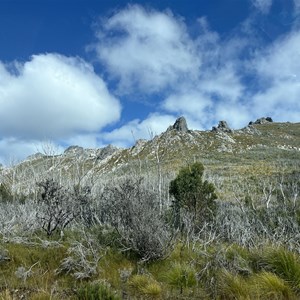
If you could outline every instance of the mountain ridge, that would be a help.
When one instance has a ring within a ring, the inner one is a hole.
[[[103,148],[85,149],[79,146],[68,147],[61,155],[50,155],[38,153],[31,156],[13,167],[1,169],[1,182],[5,182],[11,186],[13,191],[20,192],[27,194],[34,189],[35,183],[43,178],[53,177],[63,184],[79,182],[86,185],[100,180],[109,180],[120,176],[136,174],[149,177],[160,176],[164,177],[167,185],[169,179],[175,176],[180,167],[196,161],[202,162],[206,169],[207,176],[216,181],[222,181],[227,190],[232,177],[241,182],[255,172],[257,176],[262,176],[267,172],[274,174],[283,170],[283,164],[286,172],[296,171],[300,163],[300,123],[283,123],[275,122],[269,117],[259,119],[238,130],[232,130],[225,121],[220,121],[218,126],[206,131],[189,130],[184,116],[179,118],[164,132],[155,136],[150,140],[138,140],[132,147],[124,149],[109,145]]]

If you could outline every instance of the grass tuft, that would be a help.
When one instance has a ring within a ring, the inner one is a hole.
[[[224,270],[224,271],[219,274],[219,294],[221,297],[221,299],[251,299],[251,288],[247,281],[241,276],[230,273],[229,272]]]
[[[291,288],[289,286],[284,280],[273,273],[267,272],[264,271],[259,274],[256,275],[253,280],[254,285],[257,287],[257,298],[260,299],[264,299],[289,300],[296,299],[296,297],[293,292]]]
[[[96,282],[94,283],[88,283],[83,285],[78,289],[77,294],[77,299],[82,300],[91,300],[89,299],[98,300],[118,300],[121,298],[109,288],[111,287],[105,283],[102,283]]]
[[[277,249],[271,249],[267,251],[266,256],[266,260],[267,268],[286,281],[287,281],[294,291],[300,296],[300,261],[298,256],[292,252],[287,250],[283,248]]]
[[[197,283],[196,272],[194,268],[191,265],[187,264],[174,263],[173,266],[166,275],[167,282],[172,286],[179,288],[182,294],[183,289],[188,288],[194,287]]]
[[[3,290],[5,291],[0,292],[0,299],[3,300],[13,300],[13,296],[12,298],[10,291],[7,289]]]
[[[134,294],[138,294],[148,298],[155,299],[160,298],[162,290],[160,284],[155,280],[149,276],[145,275],[133,275],[130,279],[128,283],[130,289],[133,293]]]

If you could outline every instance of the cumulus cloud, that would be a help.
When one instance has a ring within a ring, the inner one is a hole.
[[[260,53],[253,63],[257,72],[257,76],[263,80],[264,84],[258,92],[253,96],[253,108],[256,113],[259,111],[263,111],[268,114],[274,116],[275,119],[281,121],[299,121],[300,109],[300,63],[299,59],[300,55],[300,32],[293,32],[276,42]]]
[[[253,5],[262,13],[264,14],[268,14],[271,8],[273,0],[252,0]]]
[[[299,58],[300,52],[299,48],[300,44],[300,32],[296,31],[289,34],[278,40],[273,44],[264,50],[260,52],[255,62],[255,66],[260,76],[263,76],[278,82],[281,81],[290,80],[295,78],[300,75],[300,62]]]
[[[212,108],[213,102],[210,97],[203,92],[196,90],[186,90],[179,93],[175,93],[166,98],[162,104],[162,108],[168,112],[179,115],[184,115],[188,122],[189,127],[192,129],[202,129],[207,127],[205,126],[209,126],[211,117],[210,110]]]
[[[57,143],[47,141],[37,140],[25,140],[13,137],[8,138],[4,138],[0,140],[0,163],[3,163],[8,166],[13,165],[17,163],[31,155],[38,152],[45,154],[59,154],[63,152],[63,147]]]
[[[62,56],[57,54],[44,54],[33,56],[30,61],[23,63],[16,62],[8,64],[0,63],[0,160],[7,162],[9,157],[23,158],[36,151],[36,146],[42,140],[48,139],[58,143],[68,144],[74,141],[91,147],[96,146],[97,134],[107,125],[117,121],[120,117],[121,107],[119,102],[108,90],[105,83],[94,71],[92,66],[79,58]]]
[[[252,14],[227,36],[221,35],[211,29],[207,17],[199,16],[197,34],[194,27],[193,38],[189,33],[189,29],[184,20],[170,12],[147,9],[134,5],[117,12],[101,24],[101,29],[97,31],[99,41],[96,47],[97,55],[109,74],[119,82],[122,90],[129,94],[140,92],[147,94],[153,102],[158,104],[154,115],[165,116],[174,116],[185,115],[192,129],[207,129],[216,124],[218,120],[225,119],[234,128],[240,128],[246,125],[249,121],[262,116],[270,115],[276,120],[287,120],[296,121],[299,110],[299,55],[299,32],[295,31],[267,46],[263,41],[262,31],[256,27],[258,19],[269,13],[273,4],[273,0],[252,0],[252,4],[262,15]],[[141,136],[147,136],[146,131],[141,129],[152,118],[148,117],[145,121],[136,119],[109,134],[114,140],[132,139],[132,132],[136,127]],[[299,7],[299,0],[294,0],[295,10]]]
[[[4,163],[7,165],[14,164],[20,160],[21,157],[23,159],[33,153],[37,152],[34,143],[32,143],[24,141],[14,138],[5,138],[0,140],[0,163]]]
[[[194,128],[205,128],[215,122],[215,108],[212,104],[217,100],[226,99],[229,103],[237,102],[243,93],[244,88],[237,73],[235,65],[238,55],[248,44],[241,38],[232,38],[223,42],[218,34],[210,29],[209,23],[206,17],[200,17],[197,21],[198,34],[192,38],[189,34],[188,29],[183,19],[175,16],[169,11],[162,12],[141,7],[137,5],[133,5],[121,10],[101,23],[101,29],[97,31],[98,42],[95,48],[99,59],[112,77],[118,79],[123,92],[131,94],[141,92],[150,95],[154,93],[164,98],[154,100],[161,101],[157,113],[162,114],[185,115]],[[128,124],[129,128],[135,125],[136,120]]]
[[[130,5],[107,18],[102,20],[96,33],[97,41],[93,48],[102,67],[102,71],[107,81],[118,88],[114,93],[123,96],[126,101],[132,97],[139,98],[141,93],[153,109],[144,120],[135,115],[131,120],[109,132],[105,131],[105,126],[120,119],[120,103],[108,90],[105,83],[94,71],[92,66],[79,58],[69,58],[55,54],[36,55],[29,62],[6,65],[0,62],[0,145],[0,155],[13,144],[18,145],[30,151],[33,142],[45,137],[52,138],[67,144],[78,144],[88,147],[94,147],[108,143],[123,146],[133,145],[135,139],[151,137],[151,133],[158,134],[165,130],[181,115],[186,116],[190,129],[209,129],[221,119],[225,120],[234,128],[240,128],[246,125],[249,121],[262,116],[270,116],[276,121],[299,121],[300,106],[300,32],[293,26],[290,32],[267,44],[256,25],[258,18],[266,18],[272,6],[272,0],[250,0],[261,14],[254,13],[229,34],[219,34],[211,29],[207,18],[201,16],[194,25],[192,36],[184,19],[169,12],[143,8],[138,5]],[[295,12],[300,8],[299,1],[294,0]]]
[[[15,64],[14,73],[10,67],[0,63],[0,131],[1,137],[14,137],[32,139],[46,138],[51,139],[66,138],[72,135],[84,132],[94,132],[119,119],[120,113],[120,105],[117,99],[111,95],[102,79],[95,74],[91,65],[78,58],[69,58],[56,54],[34,55],[31,60],[23,64]]]
[[[153,10],[149,10],[137,5],[131,5],[124,9],[104,21],[101,28],[97,33],[99,43],[95,46],[98,57],[105,66],[112,77],[119,80],[121,93],[131,93],[133,88],[144,93],[160,91],[163,88],[177,84],[182,78],[196,76],[200,63],[199,57],[196,55],[194,45],[187,32],[186,24],[179,18],[177,18],[170,12],[161,12]]]

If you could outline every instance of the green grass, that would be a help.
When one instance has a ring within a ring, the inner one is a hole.
[[[76,294],[77,299],[80,300],[120,300],[121,298],[118,294],[111,289],[109,285],[103,282],[94,282],[90,283],[86,283],[81,285]]]
[[[59,289],[65,290],[74,284],[71,277],[65,276],[61,278],[55,275],[55,270],[59,267],[60,261],[66,254],[66,248],[63,247],[59,248],[44,248],[37,246],[27,246],[19,244],[5,244],[5,248],[8,250],[10,261],[0,263],[1,270],[0,275],[0,287],[5,288],[9,291],[18,290],[27,290],[31,295],[39,294],[39,298],[35,299],[49,299],[49,295],[53,294],[53,287],[59,283]],[[55,299],[54,296],[51,298]]]
[[[266,251],[265,258],[266,264],[266,268],[273,272],[288,283],[295,292],[300,296],[300,260],[298,255],[283,248],[273,249],[271,248]]]
[[[247,281],[246,279],[239,275],[235,274],[233,274],[225,270],[224,271],[220,271],[218,278],[218,293],[222,300],[223,299],[251,299],[251,295],[252,291],[251,286]]]
[[[129,290],[133,296],[135,295],[139,297],[154,299],[159,299],[161,298],[162,290],[161,285],[152,277],[148,275],[133,275],[129,280],[128,282]]]
[[[33,246],[9,243],[0,246],[7,250],[10,260],[0,262],[0,299],[9,300],[25,295],[29,299],[102,299],[119,299],[123,294],[133,299],[262,299],[293,300],[299,298],[300,263],[299,255],[284,248],[278,248],[271,245],[257,249],[245,248],[235,244],[215,243],[206,248],[198,242],[191,247],[178,242],[169,257],[163,260],[146,263],[138,262],[136,258],[110,248],[104,249],[98,267],[98,274],[90,279],[78,281],[72,276],[65,274],[58,275],[55,271],[59,266],[61,261],[68,256],[67,248],[71,245],[66,240],[60,248],[52,247],[44,248],[37,245]],[[28,277],[16,276],[20,273],[29,271]]]
[[[252,285],[256,288],[256,293],[253,294],[259,299],[264,299],[289,300],[296,299],[296,295],[293,293],[292,289],[288,284],[288,283],[274,273],[264,271],[253,277]]]

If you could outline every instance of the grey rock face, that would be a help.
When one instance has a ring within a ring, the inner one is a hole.
[[[272,118],[270,117],[263,117],[258,119],[254,122],[249,122],[249,125],[258,124],[264,124],[273,122]]]
[[[64,154],[74,154],[78,155],[83,153],[84,151],[83,147],[77,146],[71,146],[67,148],[64,152]]]
[[[253,126],[251,126],[253,123],[253,122],[250,122],[249,125],[246,127],[240,130],[241,132],[253,135],[254,134],[261,135],[261,133],[258,129]],[[250,123],[251,123],[252,123],[251,125]]]
[[[109,145],[103,148],[98,150],[97,153],[97,160],[102,160],[114,153],[114,152],[118,150],[118,148],[111,145]]]
[[[172,129],[174,129],[180,132],[188,132],[189,129],[188,128],[186,120],[184,117],[181,117],[177,119],[172,127]]]
[[[220,132],[232,133],[233,131],[228,125],[226,121],[222,120],[223,121],[219,121],[219,123],[217,127],[213,127],[212,130],[214,132],[218,132],[222,131]]]

